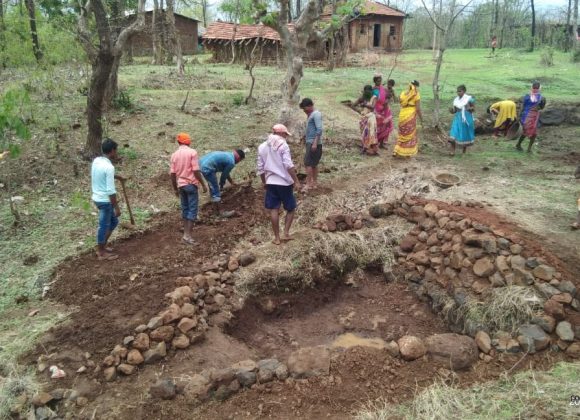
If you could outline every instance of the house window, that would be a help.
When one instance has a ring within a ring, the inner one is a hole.
[[[360,34],[366,34],[366,25],[363,23],[361,23],[360,26],[360,31],[359,29]]]
[[[396,29],[394,25],[390,25],[389,35],[391,36],[395,36],[396,32]]]

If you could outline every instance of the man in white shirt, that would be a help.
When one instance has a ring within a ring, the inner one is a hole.
[[[118,255],[112,253],[112,249],[106,246],[113,230],[118,226],[118,219],[121,213],[117,199],[114,179],[118,179],[122,182],[126,179],[115,174],[115,169],[111,161],[117,159],[117,143],[110,139],[105,139],[102,144],[102,151],[103,155],[94,159],[91,168],[92,194],[92,199],[99,211],[99,223],[97,233],[97,256],[99,260],[113,260],[118,258]]]
[[[288,144],[286,142],[286,138],[291,135],[285,126],[277,123],[272,129],[273,133],[269,135],[268,139],[258,147],[257,172],[260,176],[266,192],[265,197],[265,208],[269,211],[275,238],[272,242],[277,246],[283,241],[289,241],[293,239],[289,234],[297,205],[293,191],[299,184]],[[279,210],[282,203],[287,213],[285,217],[284,235],[280,238],[279,215]]]

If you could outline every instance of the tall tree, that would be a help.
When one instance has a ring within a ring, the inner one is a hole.
[[[438,53],[435,71],[432,84],[434,103],[433,126],[440,129],[440,93],[439,78],[443,60],[444,53],[446,49],[449,35],[455,21],[472,2],[474,0],[469,0],[463,5],[458,5],[456,0],[452,0],[449,9],[450,13],[449,18],[445,24],[441,15],[437,18],[432,15],[425,4],[425,0],[421,0],[423,6],[427,12],[433,24],[436,26],[440,33],[440,40],[438,44]]]
[[[564,50],[567,51],[570,49],[571,45],[571,32],[572,34],[571,27],[572,5],[572,0],[568,0],[568,3],[566,15],[566,19],[565,36],[566,38],[564,44]]]
[[[531,25],[531,36],[529,52],[533,52],[535,47],[536,25],[536,20],[535,5],[534,0],[530,0],[531,12],[532,16]]]
[[[572,45],[575,52],[576,54],[580,47],[580,43],[578,40],[578,0],[574,0],[573,16],[572,27]]]
[[[145,0],[139,0],[137,18],[121,30],[113,32],[109,16],[102,0],[87,0],[87,2],[81,5],[78,26],[78,37],[90,60],[92,68],[92,72],[87,99],[87,108],[86,112],[88,129],[84,152],[86,158],[92,158],[100,154],[101,143],[103,134],[102,119],[105,103],[105,95],[114,66],[115,60],[121,57],[127,42],[130,38],[144,27],[144,6]],[[95,46],[94,34],[89,29],[89,16],[93,14],[98,38]]]
[[[162,11],[159,6],[159,0],[153,0],[153,6],[151,26],[152,38],[153,64],[158,65],[164,64],[164,58],[162,36],[161,32],[162,28],[161,20],[163,19],[163,15]]]
[[[26,0],[25,2],[29,17],[29,22],[32,42],[33,52],[37,62],[41,61],[43,56],[38,37],[36,22],[36,10],[34,0]]]
[[[177,71],[179,75],[183,75],[184,71],[183,57],[180,37],[176,30],[174,12],[175,8],[174,4],[174,0],[166,0],[167,7],[166,16],[167,20],[167,24],[169,32],[169,39],[171,43],[172,47],[172,52],[175,57],[176,61]]]

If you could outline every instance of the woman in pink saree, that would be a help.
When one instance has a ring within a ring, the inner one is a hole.
[[[373,79],[374,84],[373,93],[373,104],[377,122],[377,138],[380,148],[386,148],[386,144],[393,129],[393,117],[388,102],[388,91],[382,84],[382,75],[376,73]]]

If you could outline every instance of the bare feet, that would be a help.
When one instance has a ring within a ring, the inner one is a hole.
[[[280,239],[284,242],[288,242],[294,240],[294,237],[291,235],[288,234],[284,236]]]
[[[114,251],[113,247],[106,247],[105,250],[107,253],[112,253]]]
[[[576,222],[575,222],[573,223],[572,223],[570,227],[571,227],[572,230],[579,230],[580,228],[580,224]]]
[[[272,240],[272,243],[275,245],[280,245],[281,243],[280,239],[276,239],[276,238]]]

